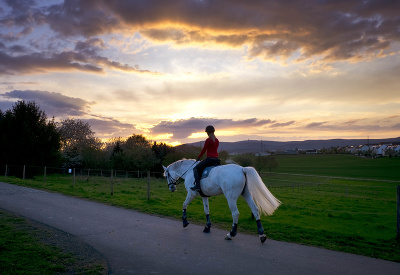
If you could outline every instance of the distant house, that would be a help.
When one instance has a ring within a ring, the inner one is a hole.
[[[358,154],[360,151],[362,147],[362,145],[357,145],[359,146],[352,146],[350,150],[351,153],[354,154]]]
[[[296,150],[294,149],[287,149],[289,150],[285,150],[284,154],[290,154],[288,155],[293,154],[298,154],[299,153],[297,149]]]
[[[255,153],[255,156],[270,156],[271,154],[272,153],[262,152],[258,152],[260,153]]]
[[[370,150],[371,150],[370,146],[368,145],[363,145],[359,148],[359,152],[364,153],[369,151]]]
[[[315,149],[307,149],[305,150],[306,154],[316,154],[319,152]]]
[[[384,156],[385,154],[386,148],[387,150],[388,145],[384,144],[385,145],[378,146],[374,148],[374,152],[377,156],[378,155]]]

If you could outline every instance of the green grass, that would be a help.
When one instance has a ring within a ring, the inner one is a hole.
[[[400,262],[400,247],[396,237],[396,193],[398,182],[363,180],[371,175],[387,180],[395,180],[398,173],[399,160],[395,158],[391,159],[365,159],[352,156],[320,155],[314,156],[278,156],[279,172],[324,175],[322,176],[306,176],[263,173],[263,180],[275,196],[284,203],[271,217],[261,217],[267,236],[272,239],[309,245]],[[166,180],[151,178],[149,201],[147,195],[147,179],[133,179],[117,178],[114,182],[114,193],[112,197],[110,178],[98,177],[78,177],[74,188],[71,176],[52,175],[47,177],[45,183],[42,176],[35,180],[24,180],[8,177],[0,177],[1,181],[50,190],[73,196],[95,200],[100,202],[138,210],[147,213],[175,218],[180,222],[183,201],[186,196],[186,190],[180,185],[174,194],[168,190]],[[210,198],[210,215],[213,226],[229,231],[232,223],[231,214],[224,196]],[[238,207],[240,212],[239,225],[239,233],[257,234],[256,222],[251,219],[251,211],[242,198],[238,199]],[[189,221],[200,224],[205,224],[205,220],[201,198],[197,197],[189,206],[187,212]],[[341,179],[336,176],[348,177],[352,176],[356,179]],[[372,174],[364,175],[368,170],[374,170]],[[345,168],[349,165],[353,165],[353,169]]]
[[[0,274],[72,274],[105,274],[101,266],[82,266],[75,256],[70,253],[64,253],[57,247],[42,242],[36,233],[41,230],[31,226],[26,220],[15,215],[0,211]]]
[[[315,175],[335,176],[344,177],[363,178],[385,180],[400,180],[400,157],[392,158],[385,157],[381,158],[366,158],[343,154],[331,155],[325,155],[319,154],[317,155],[280,155],[276,156],[279,166],[273,171],[278,172],[293,173]]]

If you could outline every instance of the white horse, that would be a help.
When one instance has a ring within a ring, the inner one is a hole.
[[[237,199],[241,194],[249,206],[257,222],[258,232],[261,242],[264,243],[266,239],[260,218],[260,213],[267,215],[271,215],[279,206],[282,203],[272,195],[265,185],[255,169],[252,167],[244,167],[233,164],[219,166],[214,167],[206,178],[202,179],[200,183],[201,189],[203,193],[202,199],[207,221],[204,232],[210,232],[211,223],[209,215],[208,197],[224,194],[228,202],[229,207],[232,213],[233,223],[231,231],[228,233],[225,239],[230,240],[237,234],[237,225],[239,216],[239,212],[237,206]],[[173,163],[164,168],[164,175],[167,179],[169,188],[171,192],[175,192],[178,179],[181,178],[185,180],[185,187],[187,191],[187,197],[183,204],[183,213],[182,218],[184,228],[190,223],[187,220],[186,209],[189,204],[196,196],[200,195],[199,191],[194,191],[189,188],[193,186],[195,180],[193,170],[196,161],[191,159],[188,160],[184,159]]]

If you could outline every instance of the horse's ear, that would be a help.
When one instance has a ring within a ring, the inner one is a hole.
[[[164,166],[162,166],[165,172],[166,170],[168,169]]]

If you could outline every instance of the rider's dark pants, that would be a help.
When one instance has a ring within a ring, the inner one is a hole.
[[[214,166],[221,165],[219,158],[214,158],[208,157],[196,165],[193,169],[196,185],[199,186],[202,173],[203,173],[204,169],[210,166]]]

